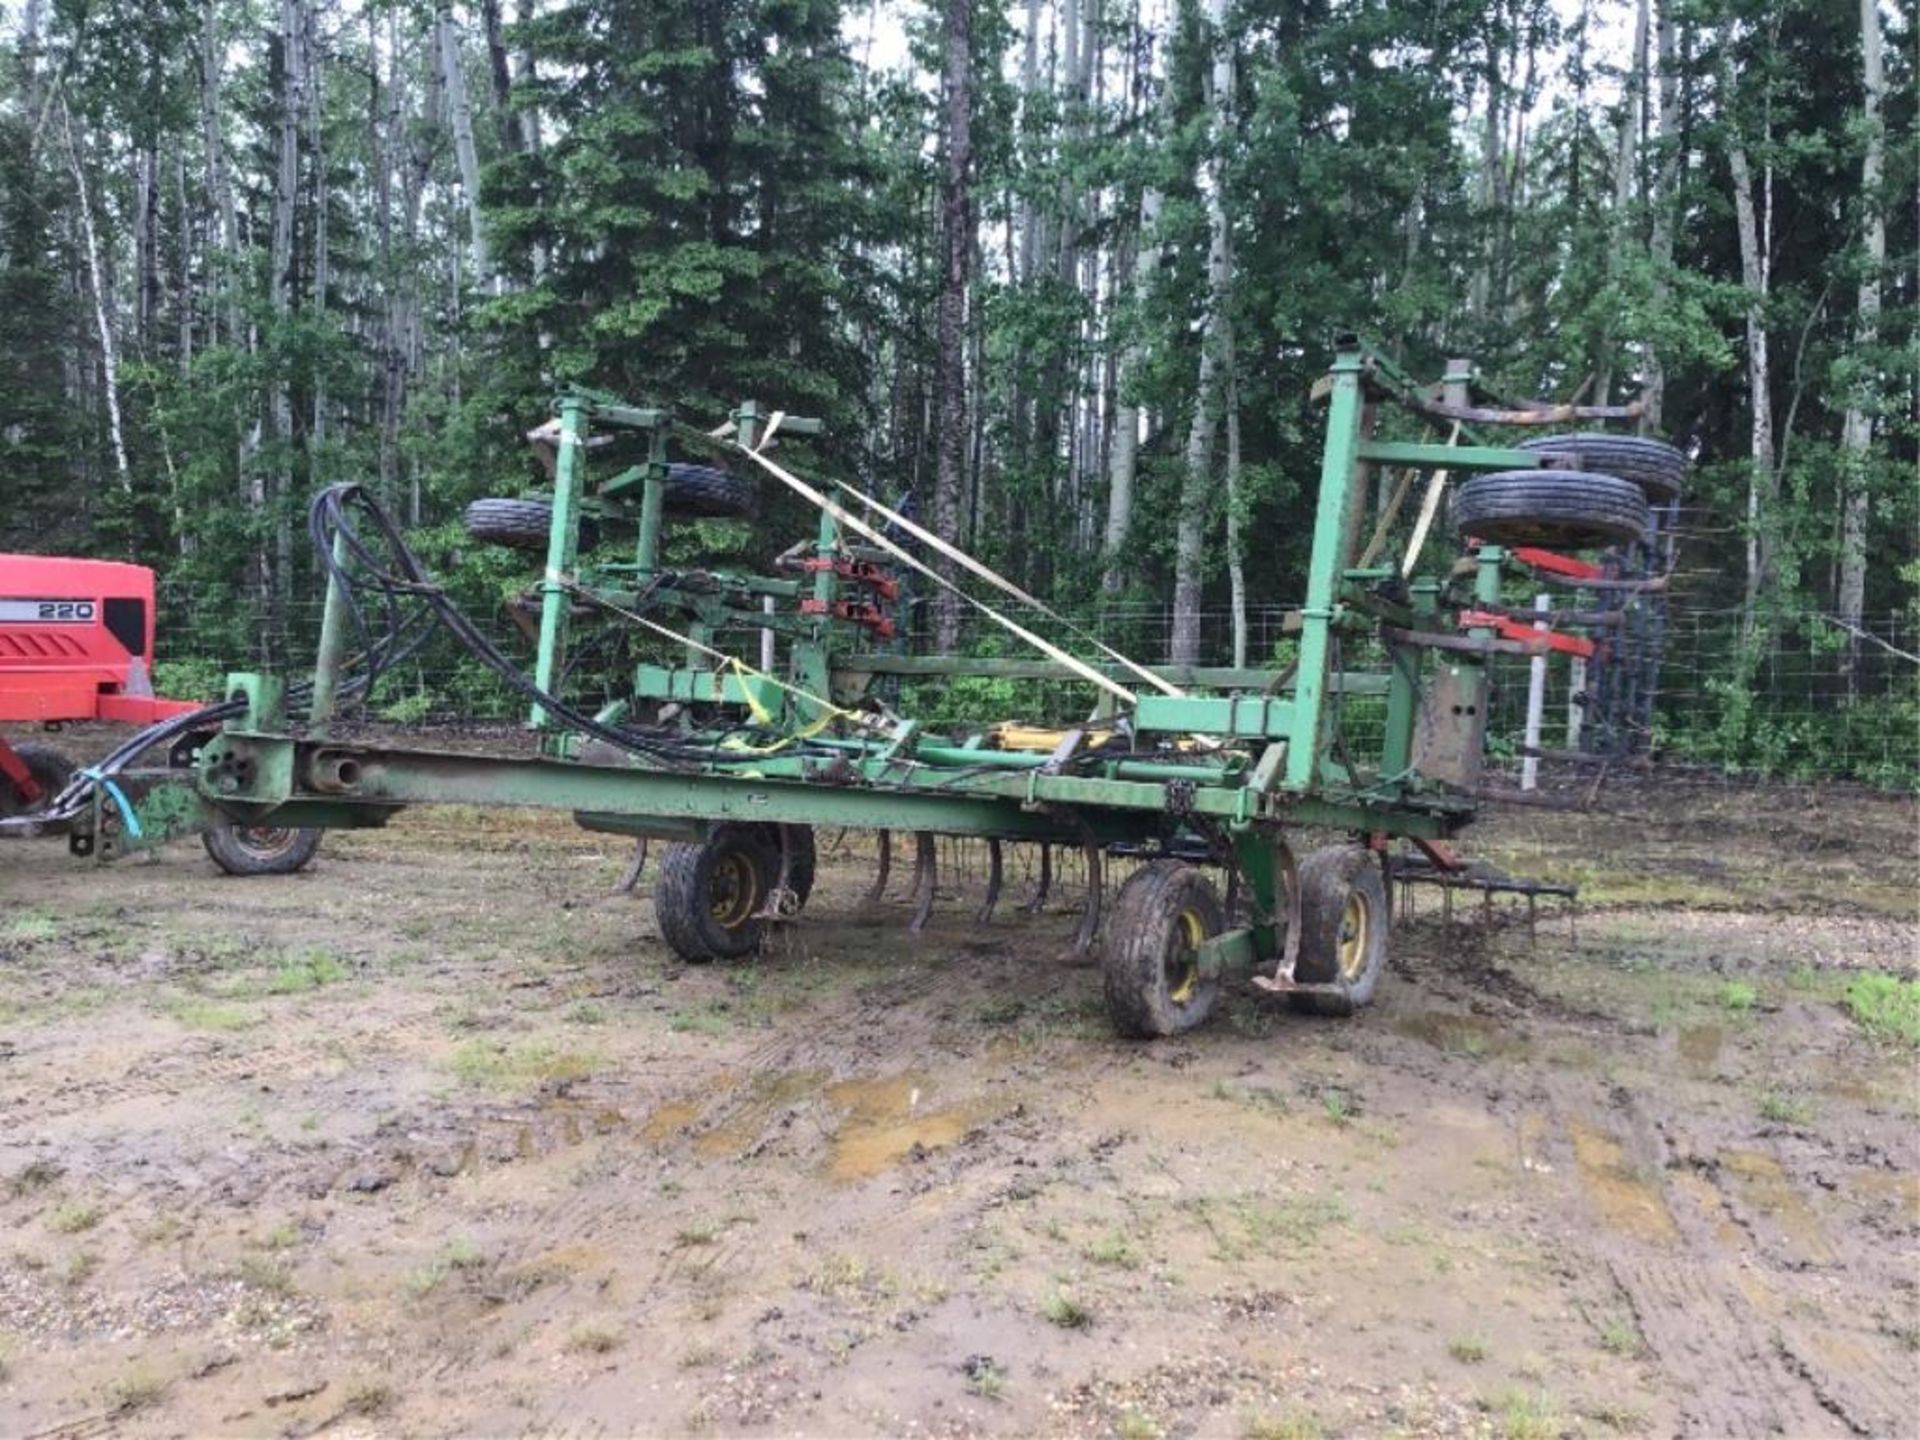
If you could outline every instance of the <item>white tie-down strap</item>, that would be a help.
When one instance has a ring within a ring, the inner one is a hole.
[[[1108,646],[1030,594],[957,547],[951,545],[905,516],[842,481],[834,481],[838,488],[902,528],[919,540],[1009,595],[1039,611],[1082,638],[1142,680],[1170,696],[1181,697],[1184,692],[1176,686]]]
[[[1009,617],[973,597],[889,539],[875,528],[763,455],[759,450],[735,446],[786,486],[831,516],[837,523],[863,537],[948,590],[1051,659],[1069,668],[1073,673],[1130,704],[1137,702],[1137,696],[1098,670],[1028,630]],[[778,429],[785,413],[776,411],[770,420],[766,439]]]

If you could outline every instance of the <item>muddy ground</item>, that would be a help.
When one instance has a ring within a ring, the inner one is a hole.
[[[1042,916],[975,929],[960,895],[915,939],[898,901],[862,906],[870,860],[830,857],[808,915],[755,962],[694,970],[670,959],[645,898],[614,893],[628,849],[549,817],[418,811],[383,832],[332,836],[307,874],[251,882],[220,877],[195,844],[101,872],[45,843],[0,851],[0,1430],[10,1435],[433,1434],[1433,1435],[1910,1434],[1920,1359],[1920,1103],[1913,1048],[1857,1024],[1843,993],[1857,972],[1913,973],[1917,933],[1914,805],[1850,792],[1638,786],[1603,793],[1604,814],[1501,813],[1468,838],[1510,870],[1584,885],[1576,920],[1545,904],[1532,946],[1519,908],[1444,917],[1431,894],[1397,934],[1379,1005],[1350,1023],[1305,1019],[1236,991],[1207,1029],[1169,1043],[1119,1043],[1107,1031],[1096,971],[1065,964],[1072,887]]]

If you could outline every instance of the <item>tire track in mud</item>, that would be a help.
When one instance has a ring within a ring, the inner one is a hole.
[[[1588,1230],[1590,1251],[1626,1301],[1652,1358],[1664,1368],[1681,1396],[1681,1433],[1703,1436],[1896,1434],[1905,1422],[1912,1367],[1904,1375],[1887,1339],[1847,1318],[1871,1312],[1873,1296],[1884,1293],[1883,1258],[1859,1249],[1841,1250],[1777,1160],[1746,1150],[1714,1152],[1688,1136],[1674,1116],[1649,1117],[1638,1098],[1617,1090],[1605,1117],[1562,1095],[1553,1096],[1558,1127],[1566,1135],[1581,1196],[1602,1224]]]

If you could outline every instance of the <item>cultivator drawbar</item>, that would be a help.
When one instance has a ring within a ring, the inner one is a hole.
[[[330,581],[313,679],[291,691],[272,675],[234,674],[225,701],[147,739],[174,743],[173,765],[140,769],[123,753],[73,782],[39,825],[66,832],[74,852],[106,859],[224,822],[309,828],[379,826],[403,806],[452,803],[568,809],[585,828],[658,842],[652,896],[664,940],[689,963],[742,957],[809,903],[820,835],[873,830],[871,901],[905,888],[909,926],[925,927],[957,865],[978,876],[977,922],[1055,904],[1067,868],[1080,906],[1073,951],[1099,950],[1109,1011],[1123,1033],[1164,1036],[1201,1023],[1231,975],[1318,1012],[1344,1014],[1369,1002],[1384,968],[1391,913],[1384,878],[1394,841],[1442,841],[1474,817],[1493,657],[1579,651],[1601,627],[1585,609],[1521,631],[1502,587],[1546,564],[1519,547],[1639,544],[1650,522],[1644,483],[1590,466],[1591,448],[1486,443],[1470,428],[1631,417],[1629,411],[1491,409],[1464,362],[1425,388],[1358,343],[1343,344],[1323,388],[1327,421],[1307,583],[1290,663],[1248,668],[1146,667],[1087,635],[993,572],[852,487],[799,474],[776,458],[778,442],[818,432],[817,423],[744,404],[719,431],[680,426],[666,410],[570,389],[534,439],[553,481],[544,498],[477,501],[468,522],[477,538],[542,550],[545,564],[524,616],[537,653],[528,675],[448,600],[369,492],[338,485],[315,499],[311,532]],[[347,738],[335,725],[346,704],[438,626],[525,697],[539,757],[462,754]],[[888,705],[889,681],[965,676],[1049,680],[1087,692],[1084,720],[1058,729],[1020,722],[942,734]],[[765,575],[668,564],[662,538],[679,517],[748,518],[761,485],[783,486],[819,509],[817,532]],[[951,587],[1037,654],[1028,660],[909,655],[891,643],[905,577]],[[624,627],[653,646],[613,703],[586,711],[569,687],[582,627]],[[1401,541],[1397,499],[1361,547],[1372,470],[1403,471],[1400,498],[1422,492],[1418,518]],[[1679,458],[1658,443],[1612,436],[1608,458]],[[1457,476],[1447,525],[1458,545],[1433,538],[1449,476]],[[1296,855],[1303,830],[1345,837]],[[1015,615],[981,601],[982,589],[1013,598]],[[1614,590],[1609,610],[1638,604],[1635,591]]]

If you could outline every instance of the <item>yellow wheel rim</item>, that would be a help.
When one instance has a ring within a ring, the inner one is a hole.
[[[738,852],[722,855],[715,863],[709,887],[709,903],[711,919],[727,930],[735,928],[754,915],[759,897],[759,878],[757,869],[749,856]]]
[[[1197,990],[1200,977],[1197,950],[1207,937],[1204,922],[1197,912],[1189,908],[1181,910],[1176,917],[1169,943],[1165,966],[1169,998],[1173,1003],[1183,1005],[1191,1002]]]
[[[1341,978],[1349,983],[1358,980],[1364,971],[1370,941],[1371,911],[1361,893],[1356,889],[1349,892],[1341,917],[1338,951],[1338,965]]]

